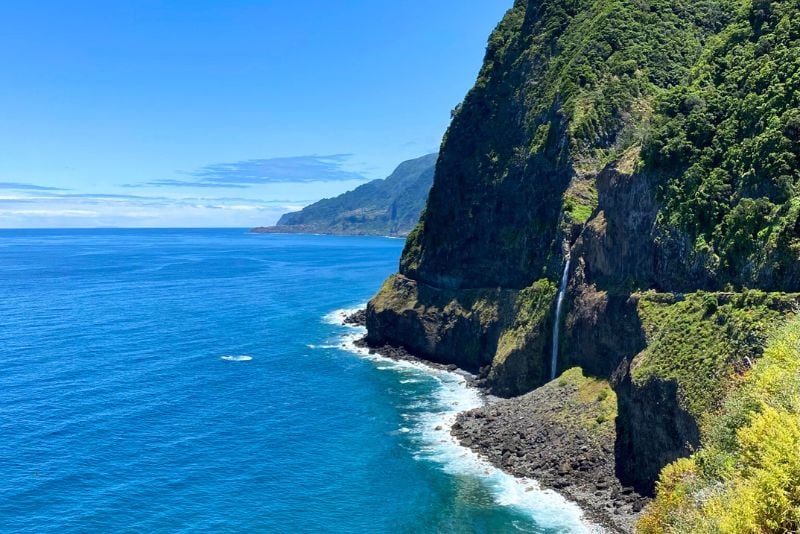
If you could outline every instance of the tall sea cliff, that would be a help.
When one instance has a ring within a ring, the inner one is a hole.
[[[800,289],[800,8],[796,1],[684,0],[517,0],[491,35],[478,81],[455,112],[439,155],[432,189],[420,222],[407,241],[398,273],[387,280],[367,308],[368,343],[398,345],[421,357],[479,373],[481,384],[493,395],[510,398],[530,393],[575,366],[617,399],[613,415],[604,414],[596,429],[614,426],[603,440],[586,445],[613,457],[615,484],[652,497],[662,468],[702,447],[710,418],[724,410],[725,396],[759,359],[775,330],[793,319]],[[556,304],[565,267],[563,312],[556,317]],[[538,466],[540,474],[563,468],[556,457],[553,466]],[[582,381],[573,388],[576,396],[585,389]]]

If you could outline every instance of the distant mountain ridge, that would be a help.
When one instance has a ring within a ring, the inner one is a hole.
[[[438,154],[434,153],[401,163],[389,177],[372,181],[337,197],[321,200],[297,212],[288,213],[282,216],[276,226],[255,228],[254,233],[316,233],[346,235],[378,235],[405,236],[416,226],[433,182],[433,176]]]

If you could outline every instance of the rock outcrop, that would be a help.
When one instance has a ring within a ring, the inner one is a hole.
[[[592,518],[614,531],[630,531],[634,518],[647,501],[631,488],[620,483],[615,477],[615,441],[614,422],[617,410],[617,397],[607,381],[585,377],[579,368],[567,370],[558,380],[527,394],[513,399],[493,402],[486,406],[460,415],[451,432],[464,444],[487,458],[494,464],[519,477],[532,477],[547,487],[556,489],[582,505]]]

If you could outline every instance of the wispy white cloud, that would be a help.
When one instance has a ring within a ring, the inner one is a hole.
[[[332,155],[317,155],[245,160],[236,162],[210,164],[194,171],[180,173],[188,179],[162,179],[136,184],[126,184],[125,187],[163,187],[186,188],[236,188],[241,189],[263,184],[362,181],[367,181],[363,175],[348,168],[348,164],[353,156],[349,154],[336,154]]]
[[[66,189],[29,183],[13,182],[0,182],[0,190],[36,191],[65,191]]]
[[[50,217],[93,217],[97,215],[97,212],[88,210],[70,209],[0,209],[0,217],[6,216],[25,217],[39,217],[43,216]]]
[[[186,187],[197,188],[234,189],[246,189],[252,185],[247,185],[232,183],[218,183],[206,182],[195,180],[185,180],[163,179],[161,180],[156,180],[139,184],[124,184],[124,187],[138,188],[139,187],[171,187],[182,188]]]

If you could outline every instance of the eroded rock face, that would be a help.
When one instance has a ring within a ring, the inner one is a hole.
[[[678,384],[673,381],[654,379],[643,385],[635,385],[627,375],[616,388],[618,399],[617,437],[615,450],[617,475],[624,484],[632,486],[640,493],[652,496],[655,491],[655,483],[662,468],[681,457],[686,457],[700,447],[700,433],[696,419],[682,407],[678,395]]]
[[[466,292],[435,288],[400,275],[395,275],[386,282],[381,290],[368,304],[367,313],[368,343],[375,345],[392,344],[405,347],[410,351],[438,363],[456,364],[466,370],[477,372],[480,367],[491,364],[501,330],[513,319],[512,306],[515,292],[507,290],[475,290]]]
[[[598,290],[596,286],[578,282],[570,290],[570,308],[565,316],[560,365],[564,368],[578,366],[594,376],[614,377],[620,367],[645,348],[646,344],[637,310],[637,297],[630,295],[616,295]],[[580,280],[580,264],[576,272],[576,279]]]
[[[368,305],[366,323],[368,330],[367,343],[375,347],[389,344],[402,347],[414,354],[436,363],[453,364],[476,374],[483,369],[483,385],[493,394],[505,396],[519,395],[544,382],[548,372],[542,356],[551,318],[551,303],[555,287],[544,280],[520,291],[504,289],[486,290],[456,290],[435,288],[398,274],[390,278]]]
[[[550,321],[538,323],[531,328],[518,331],[511,330],[504,332],[498,344],[498,348],[489,368],[485,383],[490,393],[502,397],[512,397],[530,391],[548,380],[549,369],[544,363],[542,356],[548,349],[546,330],[550,327]]]
[[[598,208],[575,243],[575,255],[581,258],[581,283],[593,284],[612,294],[628,295],[635,287],[657,287],[657,268],[653,235],[655,219],[658,211],[653,180],[646,175],[635,175],[624,172],[628,170],[624,161],[609,167],[599,174],[597,180]],[[635,148],[630,157],[636,157],[638,153]]]

